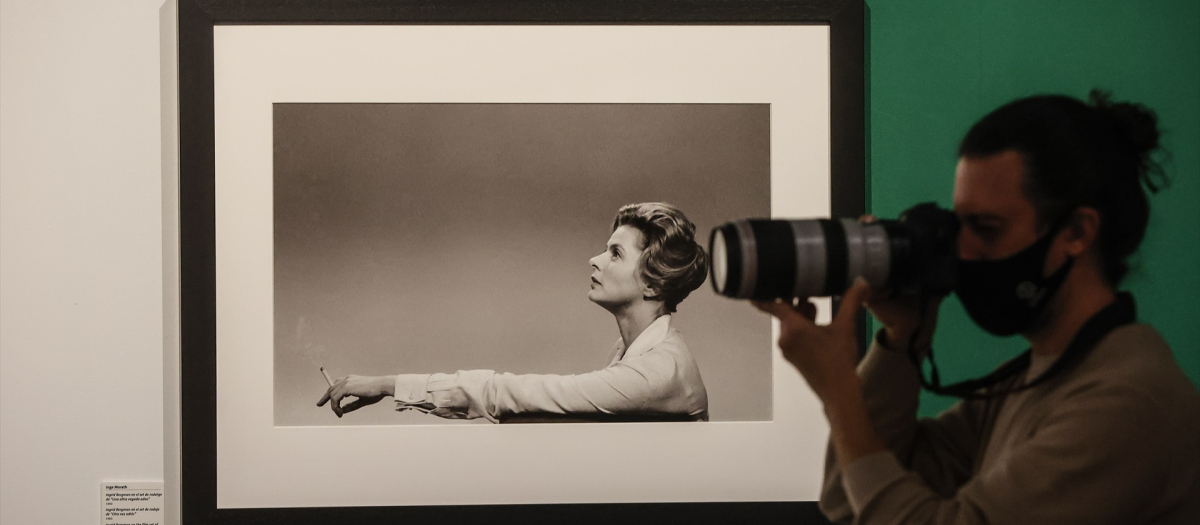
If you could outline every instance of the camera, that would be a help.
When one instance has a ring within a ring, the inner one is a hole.
[[[742,219],[726,223],[713,229],[710,237],[711,279],[716,293],[732,298],[766,300],[839,295],[850,286],[856,277],[862,276],[875,288],[890,287],[894,293],[907,294],[948,295],[956,283],[958,221],[954,213],[931,202],[919,204],[903,212],[898,219],[863,223],[850,219],[808,219],[792,220]]]

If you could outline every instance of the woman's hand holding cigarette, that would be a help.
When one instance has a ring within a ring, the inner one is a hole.
[[[336,415],[340,418],[344,414],[378,402],[385,397],[394,395],[395,376],[366,376],[351,375],[336,379],[317,403],[318,408],[328,402],[332,401],[331,407]],[[348,396],[353,396],[357,398],[345,405],[341,405],[342,399]]]

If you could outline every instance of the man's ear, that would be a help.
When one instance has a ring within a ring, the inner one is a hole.
[[[1075,257],[1079,256],[1097,243],[1102,218],[1100,214],[1095,208],[1083,206],[1073,211],[1066,228],[1067,251],[1070,256]]]

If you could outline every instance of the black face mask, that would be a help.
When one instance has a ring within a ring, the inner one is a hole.
[[[1043,278],[1042,273],[1050,246],[1060,228],[1056,227],[1028,247],[1005,259],[976,261],[960,260],[958,264],[958,282],[955,291],[968,314],[983,329],[997,336],[1008,336],[1027,331],[1031,328],[1049,300],[1063,283],[1075,259],[1070,257],[1058,270]]]

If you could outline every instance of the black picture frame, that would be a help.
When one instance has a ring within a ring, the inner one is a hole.
[[[613,523],[827,523],[814,502],[715,502],[693,503],[422,506],[217,509],[217,442],[216,339],[214,69],[213,27],[228,24],[337,24],[728,25],[828,25],[830,29],[831,204],[833,217],[855,217],[865,212],[865,6],[862,0],[585,0],[555,3],[527,0],[454,1],[322,0],[178,0],[179,200],[180,262],[181,519],[185,525],[271,523],[380,523],[434,520],[438,523],[479,522],[566,523],[602,521]]]

